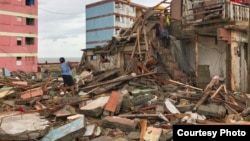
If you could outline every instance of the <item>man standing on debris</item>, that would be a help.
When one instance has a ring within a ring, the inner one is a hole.
[[[74,96],[75,96],[74,81],[72,75],[71,67],[65,62],[65,58],[64,57],[60,57],[59,60],[61,64],[60,66],[61,70],[61,74],[63,79],[64,85],[63,90],[65,95],[66,93],[66,91],[68,87],[69,87],[71,91],[71,95]]]
[[[164,12],[160,18],[159,34],[160,44],[160,46],[166,48],[168,45],[169,47],[170,42],[169,33],[171,21],[170,16],[167,8],[166,10],[165,8]]]

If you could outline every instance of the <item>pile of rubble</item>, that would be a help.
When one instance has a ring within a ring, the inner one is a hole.
[[[104,141],[108,140],[121,141],[135,140],[144,141],[165,141],[172,140],[173,136],[172,126],[179,124],[221,124],[225,125],[240,124],[250,124],[250,95],[240,92],[235,92],[228,90],[225,84],[220,80],[218,76],[214,76],[211,80],[204,88],[200,88],[195,85],[188,79],[188,75],[179,70],[178,65],[171,54],[171,48],[177,48],[177,43],[169,48],[158,48],[157,41],[152,34],[156,31],[159,18],[159,12],[149,9],[140,17],[136,20],[134,25],[129,29],[123,32],[120,37],[116,37],[104,47],[93,53],[120,54],[119,59],[125,59],[121,62],[126,62],[128,66],[122,66],[122,63],[114,65],[110,63],[113,68],[102,70],[95,70],[83,69],[87,64],[85,56],[75,71],[76,89],[77,96],[71,97],[70,92],[66,95],[61,95],[63,82],[60,75],[56,76],[48,72],[43,77],[36,74],[27,74],[21,71],[11,72],[11,75],[0,78],[0,120],[0,140],[39,140],[46,141],[59,140]],[[174,43],[172,36],[171,43]]]
[[[173,139],[172,126],[178,124],[249,124],[248,120],[250,112],[249,103],[249,95],[242,93],[238,93],[229,91],[224,84],[220,82],[219,78],[215,76],[204,90],[199,88],[176,81],[168,79],[165,84],[158,84],[157,74],[153,72],[138,75],[134,73],[128,74],[123,74],[118,70],[110,70],[106,71],[89,73],[92,79],[86,79],[87,72],[83,72],[79,76],[77,93],[79,94],[75,97],[70,97],[70,94],[62,96],[62,92],[60,88],[63,82],[60,77],[52,77],[52,75],[43,79],[32,79],[31,75],[13,75],[10,77],[1,78],[1,87],[0,92],[1,100],[0,117],[1,121],[0,140],[35,140],[39,139],[45,141],[50,140],[73,140],[75,139],[85,141],[89,140],[100,141],[112,139],[118,141],[135,140],[156,141],[160,140],[164,141]],[[22,77],[19,76],[26,76],[26,79]],[[83,85],[82,81],[85,81]]]

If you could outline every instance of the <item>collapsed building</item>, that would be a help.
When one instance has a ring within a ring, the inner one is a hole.
[[[149,65],[147,69],[152,69],[153,65],[157,72],[167,72],[170,78],[204,88],[210,81],[213,76],[218,75],[221,81],[225,81],[227,88],[237,91],[247,91],[247,64],[248,18],[249,20],[248,6],[244,3],[238,3],[230,1],[223,1],[219,2],[216,0],[201,1],[191,0],[173,0],[170,2],[164,1],[154,7],[150,8],[137,18],[135,22],[131,28],[122,30],[118,36],[112,38],[112,40],[102,47],[97,47],[93,49],[84,49],[81,64],[92,64],[92,69],[99,70],[103,70],[119,68],[126,72],[129,69],[136,69],[136,61],[144,65]],[[159,17],[162,11],[154,8],[165,3],[169,3],[167,7],[171,12],[171,16],[176,20],[172,21],[171,28],[171,45],[170,49],[159,48],[159,42],[157,38],[157,28],[159,25]],[[186,80],[180,80],[184,75]]]
[[[1,125],[0,140],[74,140],[129,140],[152,141],[169,141],[173,139],[173,126],[178,124],[195,125],[250,125],[250,95],[244,92],[246,88],[247,63],[247,32],[248,8],[245,4],[228,1],[221,3],[216,1],[174,0],[170,3],[164,0],[156,6],[149,8],[138,17],[131,28],[121,30],[119,34],[104,46],[83,50],[83,56],[81,61],[75,68],[77,73],[76,78],[76,97],[66,96],[60,96],[62,83],[60,77],[49,74],[47,78],[34,79],[30,76],[19,72],[12,74],[14,78],[0,78],[1,89],[0,94],[1,101],[0,114]],[[163,48],[159,46],[157,29],[159,25],[159,17],[162,11],[156,7],[166,3],[175,20],[171,25],[171,38],[169,48]]]

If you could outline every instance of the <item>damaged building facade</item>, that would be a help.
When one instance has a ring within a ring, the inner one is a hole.
[[[208,1],[193,1],[185,0],[183,4],[183,18],[182,22],[183,30],[183,35],[188,35],[192,30],[193,34],[190,36],[193,36],[191,44],[185,44],[185,45],[189,50],[193,50],[192,56],[196,56],[195,57],[194,61],[191,61],[196,71],[196,76],[203,75],[204,71],[198,69],[202,69],[204,70],[207,66],[211,78],[216,75],[220,77],[220,79],[226,83],[227,87],[233,90],[246,92],[247,88],[247,55],[248,37],[247,30],[248,32],[249,12],[249,7],[245,3],[241,3],[230,1],[216,1],[212,0]]]
[[[91,49],[84,49],[81,63],[86,64],[94,70],[103,70],[119,68],[126,72],[129,68],[135,70],[135,60],[143,64],[144,66],[151,65],[147,70],[160,72],[166,72],[173,79],[194,85],[203,88],[207,85],[214,76],[218,76],[223,83],[224,81],[229,89],[237,91],[247,91],[247,59],[248,25],[249,9],[247,4],[230,1],[225,1],[211,0],[207,1],[181,0],[172,0],[171,2],[163,1],[159,4],[144,11],[142,15],[138,16],[131,28],[125,28],[119,32],[119,36],[113,36],[111,41],[107,42],[104,46]],[[163,49],[159,48],[159,42],[157,38],[157,29],[159,25],[159,18],[162,10],[155,8],[160,6],[164,6],[170,10],[171,15],[174,19],[171,25],[171,45],[170,49]],[[94,60],[93,55],[97,57]],[[184,78],[185,77],[184,81],[179,78]],[[151,68],[154,64],[154,69]]]

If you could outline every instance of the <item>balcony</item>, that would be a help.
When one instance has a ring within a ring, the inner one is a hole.
[[[189,29],[195,27],[197,28],[206,26],[207,27],[223,26],[228,25],[244,27],[248,27],[249,17],[249,6],[246,4],[242,3],[238,3],[227,0],[224,2],[219,3],[218,0],[205,0],[195,1],[191,2],[190,0],[184,0],[183,2],[183,6],[182,21],[183,29]]]

